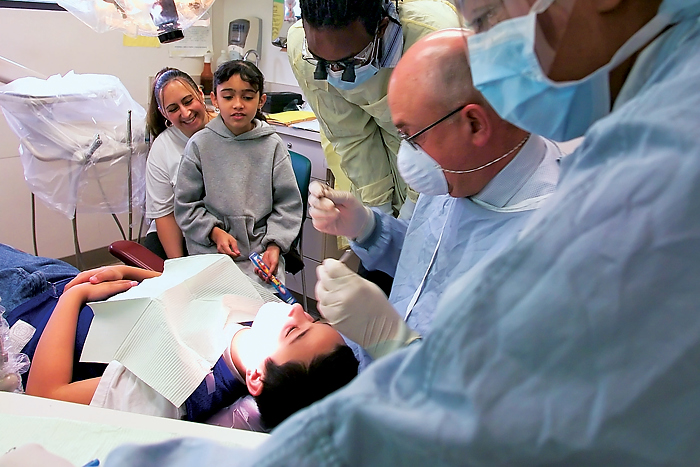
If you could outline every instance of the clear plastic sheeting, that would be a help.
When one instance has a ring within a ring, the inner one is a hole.
[[[30,364],[28,356],[13,348],[10,338],[10,328],[7,321],[3,316],[5,311],[4,307],[0,304],[0,391],[9,392],[23,392],[21,374],[25,373],[29,368]]]
[[[213,4],[214,0],[197,0],[193,1],[171,0],[59,0],[56,2],[98,33],[113,30],[118,30],[132,36],[159,36],[164,33],[175,30],[183,30],[191,26],[204,15]]]
[[[118,78],[109,75],[75,74],[71,72],[64,76],[54,75],[45,80],[34,78],[22,78],[0,87],[0,105],[10,127],[20,140],[19,153],[23,165],[25,178],[32,192],[46,204],[73,219],[76,212],[99,212],[120,213],[129,211],[130,207],[143,205],[145,197],[145,163],[148,149],[145,140],[146,113],[143,107],[133,100]]]

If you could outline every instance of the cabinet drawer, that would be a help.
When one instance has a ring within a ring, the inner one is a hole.
[[[292,136],[280,134],[280,135],[287,146],[288,150],[294,151],[307,157],[312,162],[312,172],[311,176],[316,179],[322,180],[326,180],[326,172],[327,164],[320,143]]]
[[[328,237],[315,229],[311,219],[306,219],[303,228],[303,252],[304,256],[318,261],[322,261],[324,257],[324,241],[328,241],[323,237]],[[335,237],[330,237],[334,240],[335,240]]]
[[[309,298],[316,299],[314,288],[317,281],[316,269],[320,264],[320,262],[308,258],[304,258],[305,268],[295,275],[287,273],[285,279],[285,284],[287,288],[302,295],[303,290],[302,283],[302,274],[306,273],[307,297]]]

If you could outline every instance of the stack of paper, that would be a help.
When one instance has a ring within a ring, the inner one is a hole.
[[[317,119],[314,113],[310,111],[303,111],[297,110],[295,111],[289,111],[271,114],[268,114],[266,117],[269,123],[274,124],[278,124],[288,126],[292,124]]]

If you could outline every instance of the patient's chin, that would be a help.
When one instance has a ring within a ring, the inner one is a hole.
[[[257,333],[249,331],[242,334],[238,346],[238,354],[242,364],[247,370],[258,369],[262,370],[264,366],[264,361],[272,355],[276,349],[276,343],[270,342],[264,342],[269,339],[261,339]]]

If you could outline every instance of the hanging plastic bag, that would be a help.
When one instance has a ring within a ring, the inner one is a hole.
[[[108,75],[68,73],[64,76],[54,75],[45,80],[31,77],[22,78],[0,87],[0,105],[10,127],[20,140],[19,154],[24,170],[25,179],[31,191],[48,205],[72,219],[77,212],[101,212],[118,213],[127,212],[129,207],[143,204],[145,197],[145,166],[147,147],[145,140],[146,110],[133,99],[118,78]]]
[[[9,337],[10,333],[10,328],[6,320],[3,315],[5,311],[4,307],[0,304],[0,391],[22,393],[23,391],[21,375],[29,369],[30,363],[28,356],[20,352],[12,347]]]

